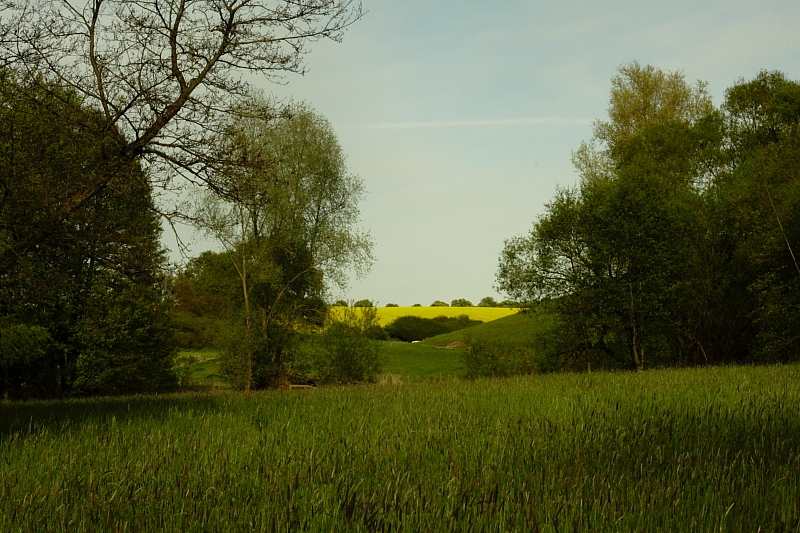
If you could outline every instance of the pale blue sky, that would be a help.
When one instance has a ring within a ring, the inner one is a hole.
[[[800,77],[800,4],[797,0],[627,1],[584,0],[479,2],[466,0],[364,0],[365,16],[346,33],[343,43],[321,42],[311,45],[306,76],[288,76],[284,86],[257,82],[276,96],[306,101],[330,120],[348,157],[350,169],[362,178],[369,192],[361,205],[362,225],[375,239],[376,264],[364,280],[353,279],[349,289],[334,296],[406,305],[466,297],[476,303],[484,296],[501,297],[493,289],[498,257],[505,239],[527,232],[558,185],[571,185],[578,179],[570,163],[570,152],[591,135],[591,120],[605,118],[611,78],[621,64],[635,60],[667,70],[682,70],[689,81],[706,80],[717,105],[736,78],[752,78],[760,69],[781,70],[794,80]],[[192,250],[198,254],[206,246],[197,241]]]

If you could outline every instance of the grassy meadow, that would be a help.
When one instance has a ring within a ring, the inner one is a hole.
[[[0,404],[0,531],[553,531],[799,531],[800,522],[800,365],[764,367],[727,367],[623,373],[559,374],[500,380],[410,380],[379,385],[252,393],[223,393]]]

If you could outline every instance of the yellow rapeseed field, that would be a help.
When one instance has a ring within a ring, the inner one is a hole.
[[[505,317],[520,311],[518,309],[512,308],[476,307],[379,307],[377,309],[380,325],[384,326],[388,324],[398,317],[411,315],[426,318],[432,318],[440,316],[455,317],[460,315],[467,314],[471,319],[486,322]],[[331,311],[336,312],[336,306]]]

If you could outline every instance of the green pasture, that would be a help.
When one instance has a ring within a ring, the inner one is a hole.
[[[384,358],[383,373],[392,376],[403,378],[440,378],[464,375],[461,360],[461,349],[450,349],[418,343],[408,343],[397,341],[382,341],[383,349],[382,353]]]
[[[379,385],[252,393],[215,392],[162,396],[0,404],[0,531],[184,531],[303,531],[326,532],[395,531],[590,531],[594,532],[661,531],[799,531],[800,520],[800,365],[765,367],[728,367],[624,373],[560,374],[498,380],[431,380]]]
[[[423,344],[434,346],[445,346],[452,343],[462,341],[467,333],[488,338],[499,341],[524,344],[530,342],[534,333],[549,325],[551,319],[544,311],[534,310],[524,313],[516,312],[507,316],[475,326],[424,340]]]

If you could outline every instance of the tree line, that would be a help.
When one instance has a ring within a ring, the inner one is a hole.
[[[612,82],[608,119],[595,121],[593,138],[574,151],[573,162],[581,178],[577,186],[559,189],[528,234],[505,241],[497,276],[497,287],[519,301],[531,302],[555,316],[554,325],[534,338],[541,369],[631,368],[738,363],[763,363],[796,360],[800,351],[800,183],[800,85],[779,72],[763,71],[751,80],[740,80],[727,90],[722,105],[715,108],[704,83],[689,84],[682,74],[633,63],[622,66]]]

